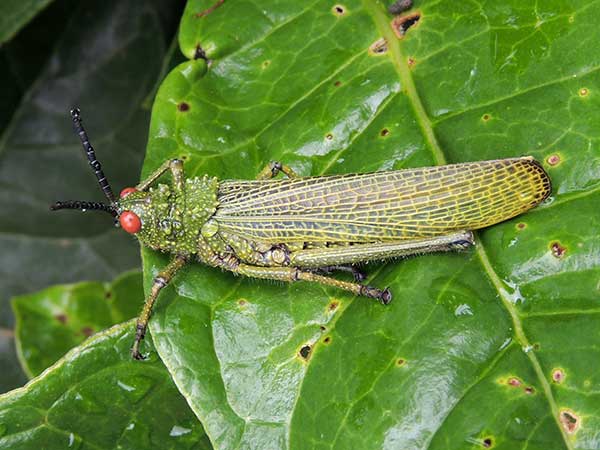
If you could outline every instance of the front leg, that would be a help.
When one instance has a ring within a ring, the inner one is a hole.
[[[171,171],[175,188],[180,191],[183,189],[184,179],[183,162],[178,159],[172,159],[166,161],[148,177],[137,185],[136,189],[140,191],[146,191],[150,186],[153,183],[168,170]]]
[[[135,341],[131,350],[132,357],[139,360],[144,358],[139,351],[141,341],[144,337],[154,304],[160,292],[172,279],[178,271],[181,268],[187,263],[188,258],[179,254],[173,258],[166,268],[161,271],[154,279],[150,293],[146,300],[142,311],[137,320]]]

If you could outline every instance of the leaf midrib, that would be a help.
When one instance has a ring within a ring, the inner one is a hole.
[[[438,142],[433,129],[433,124],[426,112],[412,77],[405,57],[402,52],[399,40],[389,25],[389,19],[380,7],[372,0],[363,0],[364,7],[370,13],[377,28],[388,43],[389,55],[394,67],[398,74],[402,85],[401,89],[406,93],[408,99],[414,110],[416,118],[437,165],[443,165],[447,163],[445,156]],[[517,310],[508,297],[500,278],[492,266],[482,242],[476,235],[476,253],[481,263],[483,270],[493,285],[509,315],[513,324],[515,338],[522,348],[532,348],[525,333]],[[533,351],[527,351],[526,355],[532,365],[550,407],[554,421],[560,432],[567,449],[572,450],[573,448],[559,421],[558,407],[552,393],[551,388],[544,374],[538,359]]]

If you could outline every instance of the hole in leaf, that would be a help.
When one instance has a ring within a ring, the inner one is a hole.
[[[300,349],[299,354],[304,360],[308,360],[310,356],[311,350],[311,346],[309,345],[305,345]]]
[[[557,258],[561,258],[565,255],[567,250],[560,242],[556,241],[555,241],[550,244],[550,248],[553,255]]]
[[[577,415],[571,410],[564,409],[559,412],[559,419],[564,429],[568,434],[572,434],[576,432],[580,425],[580,421]]]
[[[482,444],[484,448],[492,448],[493,446],[493,439],[490,437],[486,437],[482,440]]]
[[[344,15],[346,13],[346,9],[343,5],[337,4],[332,9],[332,11],[335,15],[340,16]]]
[[[398,16],[393,19],[391,23],[392,28],[397,37],[400,39],[404,38],[408,30],[419,22],[421,16],[420,12],[416,12],[402,16]]]

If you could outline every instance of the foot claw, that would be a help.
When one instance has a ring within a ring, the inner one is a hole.
[[[132,348],[130,352],[131,356],[134,360],[144,360],[147,358],[139,352],[139,346],[137,341]]]
[[[392,295],[389,289],[389,288],[386,287],[381,293],[379,297],[380,302],[384,305],[388,305],[392,300]]]

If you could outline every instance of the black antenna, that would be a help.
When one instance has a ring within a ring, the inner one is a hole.
[[[105,195],[112,205],[116,204],[116,199],[108,181],[103,173],[100,162],[96,158],[95,152],[89,141],[87,134],[82,124],[81,115],[81,111],[77,108],[71,109],[71,115],[76,133],[78,134],[88,158],[89,163],[93,170],[100,186]],[[85,203],[89,205],[93,204],[100,205],[100,203],[79,202],[81,203]],[[89,209],[103,209],[101,208],[86,208]],[[82,209],[80,208],[69,208],[72,209]]]
[[[101,202],[92,202],[73,200],[75,201],[58,201],[49,207],[52,211],[63,209],[73,209],[85,211],[88,210],[99,210],[104,211],[110,214],[114,217],[118,216],[116,209],[111,205],[106,204]]]

